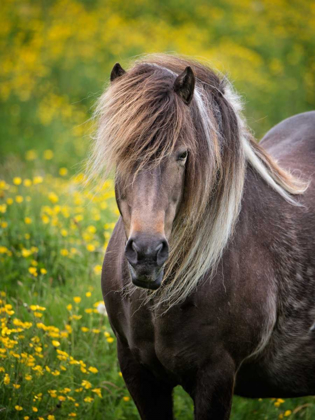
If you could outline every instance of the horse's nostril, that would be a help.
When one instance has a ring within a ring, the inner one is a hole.
[[[161,266],[164,264],[168,257],[169,253],[169,249],[168,244],[166,240],[163,240],[161,244],[160,243],[156,249],[157,251],[157,263],[160,267]]]
[[[135,244],[133,239],[129,239],[127,242],[125,249],[125,254],[128,261],[132,264],[136,264],[137,262],[138,257],[137,256],[137,248]]]

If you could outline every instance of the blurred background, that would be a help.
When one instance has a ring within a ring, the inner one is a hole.
[[[89,149],[93,130],[92,116],[95,103],[108,82],[111,69],[117,61],[125,68],[140,54],[156,52],[172,52],[188,55],[207,63],[228,76],[244,99],[246,117],[258,140],[275,124],[292,115],[315,108],[315,3],[308,0],[198,0],[136,0],[131,2],[119,0],[2,0],[0,18],[0,319],[0,419],[83,419],[140,419],[122,379],[117,362],[115,338],[110,328],[100,290],[100,278],[102,259],[118,214],[114,198],[113,182],[108,180],[96,190],[82,185],[85,177],[82,168]],[[292,400],[272,399],[251,401],[234,397],[232,420],[299,418],[315,419],[315,402],[313,397]],[[178,419],[193,419],[191,400],[179,388],[175,393],[175,412]]]

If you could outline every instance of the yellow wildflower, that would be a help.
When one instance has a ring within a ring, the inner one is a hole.
[[[66,249],[61,249],[60,252],[61,255],[64,256],[68,256],[69,255],[69,251]]]
[[[73,299],[75,303],[80,303],[81,301],[81,297],[77,296],[73,298]]]
[[[100,274],[102,271],[102,267],[101,265],[98,265],[94,266],[93,270],[95,274]]]
[[[70,305],[67,305],[66,309],[67,307],[67,310],[71,311],[72,309],[72,304],[68,304]]]
[[[109,337],[108,339],[107,337],[107,342],[109,343],[113,343],[114,342],[114,338],[113,337]]]
[[[69,173],[68,172],[67,168],[63,167],[59,169],[59,173],[61,176],[65,176]]]
[[[22,203],[24,199],[23,198],[23,197],[19,195],[15,197],[16,202],[18,203]]]
[[[50,160],[52,159],[54,155],[53,151],[48,149],[49,150],[45,150],[43,156],[45,160]]]
[[[36,277],[38,275],[37,272],[37,271],[36,267],[29,267],[29,270],[28,268],[29,273]]]
[[[37,176],[33,178],[33,181],[34,185],[39,184],[43,182],[43,177],[39,176]]]
[[[86,292],[86,297],[91,297],[91,292]]]
[[[25,224],[31,224],[32,223],[32,219],[29,217],[25,217],[24,220]]]
[[[102,398],[101,389],[102,388],[94,388],[96,389],[92,389],[92,392],[96,393],[100,398]]]
[[[50,420],[55,420],[55,416],[53,415],[48,415],[47,419]]]
[[[53,340],[52,343],[54,347],[59,347],[60,346],[60,342],[56,340]]]
[[[92,366],[88,368],[89,371],[93,373],[97,373],[98,371],[98,369],[94,367],[92,367]]]
[[[47,270],[45,268],[41,268],[40,270],[41,274],[47,274]]]
[[[284,414],[285,417],[287,417],[291,415],[292,413],[292,411],[290,410],[286,410]]]
[[[50,192],[48,196],[48,199],[53,203],[57,203],[59,201],[59,197],[53,192]]]
[[[13,183],[16,185],[20,185],[22,183],[22,179],[19,177],[14,177],[13,179]]]
[[[35,150],[28,150],[25,155],[26,160],[30,160],[28,161],[35,160],[37,158],[37,154]]]
[[[88,403],[91,403],[93,400],[94,399],[90,397],[86,397],[85,399],[84,397],[84,401]]]
[[[23,409],[24,408],[18,405],[15,405],[15,409],[18,411],[22,411]]]
[[[125,396],[124,395],[123,400],[126,402],[130,401],[130,397],[129,396]]]
[[[24,186],[29,187],[32,185],[32,181],[29,179],[25,179],[23,182]]]
[[[90,252],[94,252],[95,250],[95,246],[92,244],[88,244],[86,247],[86,249]]]
[[[89,331],[89,328],[85,327],[81,327],[81,331],[84,332],[84,333]]]
[[[5,374],[4,379],[4,383],[5,385],[9,385],[10,383],[10,378],[9,374]]]
[[[92,384],[88,381],[87,380],[83,380],[81,384],[85,389],[88,389],[92,388]]]
[[[32,407],[33,412],[38,412],[38,408],[36,407]]]

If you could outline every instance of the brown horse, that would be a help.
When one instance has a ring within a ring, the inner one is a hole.
[[[228,81],[201,64],[174,56],[162,55],[143,58],[126,72],[116,63],[111,74],[111,84],[101,99],[98,108],[99,126],[92,162],[92,173],[114,167],[116,172],[116,197],[121,216],[115,228],[105,256],[102,278],[102,289],[110,321],[117,338],[119,364],[127,386],[143,419],[172,420],[172,389],[179,384],[193,397],[196,419],[229,419],[233,393],[248,397],[290,397],[315,394],[315,240],[315,191],[312,181],[315,158],[315,112],[304,113],[285,120],[270,131],[259,145],[253,139],[241,113],[241,104]]]

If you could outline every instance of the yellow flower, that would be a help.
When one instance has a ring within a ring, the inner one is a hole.
[[[38,408],[36,407],[32,407],[33,412],[38,412]]]
[[[48,199],[53,203],[57,203],[59,201],[59,197],[53,192],[50,192],[48,196]]]
[[[19,195],[15,197],[16,202],[18,203],[22,203],[24,199],[23,198],[23,197]]]
[[[26,160],[30,160],[28,161],[35,160],[37,158],[37,154],[35,150],[31,150],[27,151],[25,156]]]
[[[53,151],[48,149],[49,150],[45,150],[43,156],[45,160],[50,160],[52,159],[54,155]]]
[[[29,267],[28,271],[30,271],[28,272],[36,277],[38,274],[37,275],[37,271],[36,267]]]
[[[47,274],[47,270],[45,268],[41,268],[40,270],[41,274]]]
[[[100,398],[102,398],[101,389],[102,388],[94,388],[96,389],[92,389],[92,392],[96,393]]]
[[[25,375],[25,380],[29,381],[32,380],[32,376],[28,374],[29,375]]]
[[[88,381],[87,380],[83,380],[81,384],[85,389],[88,389],[92,388],[92,384]]]
[[[29,179],[25,179],[23,182],[24,186],[29,187],[32,185],[32,181]]]
[[[61,255],[64,256],[68,256],[69,255],[69,251],[66,249],[61,249],[60,252]]]
[[[70,412],[68,416],[71,417],[75,417],[78,415],[76,413],[72,412],[71,414]]]
[[[96,251],[95,250],[95,246],[92,244],[88,244],[86,247],[86,249],[90,252]]]
[[[86,292],[86,297],[91,297],[91,292]]]
[[[114,342],[114,338],[113,337],[109,337],[108,339],[107,337],[107,342],[109,343],[113,343]]]
[[[92,367],[92,366],[88,368],[89,371],[93,373],[97,373],[98,371],[98,369],[94,367]]]
[[[88,332],[89,330],[89,328],[85,327],[81,327],[81,331],[84,332]]]
[[[81,301],[81,297],[77,296],[73,298],[73,299],[75,303],[80,303]]]
[[[292,413],[292,411],[290,410],[286,410],[284,414],[285,417],[287,417],[291,415]]]
[[[5,374],[4,379],[4,384],[6,385],[10,384],[10,376],[7,374]]]
[[[22,411],[23,409],[24,408],[18,405],[15,405],[15,409],[18,411]]]
[[[90,397],[86,397],[85,399],[84,397],[84,401],[88,403],[91,403],[93,400],[94,399]]]
[[[2,228],[6,228],[8,225],[8,223],[4,221],[2,223],[1,221],[1,226]]]
[[[54,347],[59,347],[60,346],[60,342],[59,342],[55,340],[53,340],[52,343]]]
[[[12,198],[8,198],[6,202],[7,202],[8,205],[12,205],[13,203],[13,199]]]
[[[130,397],[129,396],[125,396],[124,395],[123,400],[126,402],[130,401]]]
[[[53,415],[48,415],[47,419],[50,420],[55,420],[55,416]]]
[[[25,217],[24,220],[25,224],[31,224],[32,223],[32,219],[29,217]]]
[[[24,416],[24,420],[29,420],[31,418],[28,416]]]
[[[43,223],[46,224],[48,224],[50,220],[48,216],[44,215],[41,217]]]
[[[93,270],[95,274],[100,274],[102,271],[102,267],[101,265],[98,265],[94,266]]]
[[[120,372],[118,373],[121,378],[122,376],[122,372]]]
[[[33,178],[33,181],[34,185],[39,184],[43,182],[43,177],[39,176],[37,176]]]
[[[66,308],[67,308],[67,310],[71,311],[72,309],[72,304],[68,304]]]
[[[43,314],[39,312],[34,312],[34,315],[38,318],[42,317]]]
[[[68,231],[65,229],[61,229],[61,234],[64,238],[65,237],[68,235]]]
[[[61,176],[65,176],[69,173],[68,172],[67,168],[63,167],[59,169],[59,173]]]
[[[20,177],[17,177],[13,178],[13,183],[16,185],[20,185],[22,183],[22,179]]]

